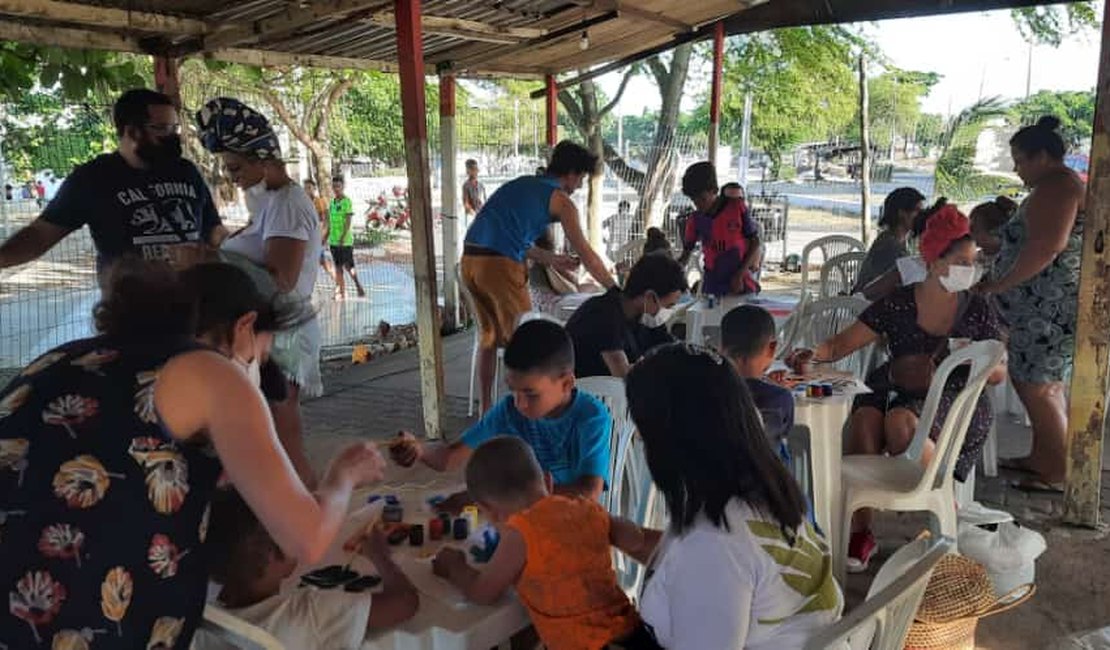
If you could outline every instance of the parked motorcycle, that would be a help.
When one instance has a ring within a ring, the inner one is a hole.
[[[384,190],[370,207],[365,216],[366,229],[379,229],[383,228],[398,229],[408,228],[410,215],[408,205],[407,188],[399,186],[393,186],[391,199]]]

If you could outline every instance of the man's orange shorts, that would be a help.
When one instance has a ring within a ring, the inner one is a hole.
[[[461,262],[462,280],[473,297],[480,330],[480,346],[487,349],[506,346],[520,317],[531,310],[531,300],[527,282],[527,268],[525,262],[517,262],[506,257],[494,255],[475,255],[463,254]]]

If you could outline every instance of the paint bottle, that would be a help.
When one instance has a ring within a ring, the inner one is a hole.
[[[424,527],[420,524],[413,524],[409,530],[409,541],[411,546],[422,546],[424,543]]]
[[[456,540],[464,540],[468,538],[470,533],[469,526],[469,520],[464,517],[459,517],[454,520],[452,528],[453,538]]]
[[[443,520],[438,517],[436,517],[429,520],[428,525],[428,536],[433,541],[439,541],[444,535],[445,529]]]

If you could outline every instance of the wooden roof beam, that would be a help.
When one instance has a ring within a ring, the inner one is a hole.
[[[0,20],[0,40],[6,40],[33,44],[43,46],[67,48],[115,51],[138,53],[149,53],[136,38],[117,32],[106,32],[72,28],[36,26],[4,20]]]
[[[381,61],[362,58],[331,56],[260,50],[228,48],[199,54],[205,58],[258,67],[288,67],[292,66],[358,70],[370,70],[386,72],[397,72],[398,66],[396,62]],[[434,69],[429,69],[427,74],[434,74]]]
[[[383,0],[319,0],[304,8],[290,7],[276,15],[224,30],[204,37],[195,46],[195,50],[211,51],[256,44],[265,39],[276,39],[292,33],[306,26],[324,19],[335,18],[380,8],[391,3]]]
[[[561,27],[549,30],[543,37],[519,43],[524,50],[547,45],[565,38],[577,38],[583,31],[598,25],[617,19],[620,15],[615,11],[610,11],[576,22],[568,23]],[[461,71],[479,68],[482,63],[498,59],[506,55],[506,50],[500,46],[478,51],[469,50],[464,53],[458,53],[450,63],[450,67]],[[526,52],[522,51],[521,56]]]
[[[696,25],[674,18],[663,13],[648,10],[629,4],[627,0],[574,0],[572,4],[601,11],[618,11],[621,16],[635,19],[639,21],[661,24],[674,29],[685,31],[694,29]]]
[[[541,38],[547,34],[547,29],[514,27],[500,27],[476,21],[455,18],[424,15],[422,19],[423,34],[440,35],[475,41],[509,45],[519,44],[523,41]],[[391,29],[396,29],[395,16],[392,12],[384,11],[372,15],[368,21],[378,26]]]
[[[209,31],[207,24],[203,21],[164,14],[120,9],[52,0],[0,0],[0,14],[23,18],[33,18],[49,21],[112,29],[123,29],[164,34],[187,35],[202,35]]]

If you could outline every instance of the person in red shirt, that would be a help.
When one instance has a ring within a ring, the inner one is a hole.
[[[711,295],[730,295],[759,292],[760,288],[753,272],[757,269],[761,247],[757,226],[749,217],[741,186],[735,183],[726,184],[718,197],[716,171],[710,162],[700,162],[688,167],[683,178],[683,191],[694,203],[696,210],[685,218],[684,253],[680,261],[684,262],[700,243],[704,258],[703,293]]]

